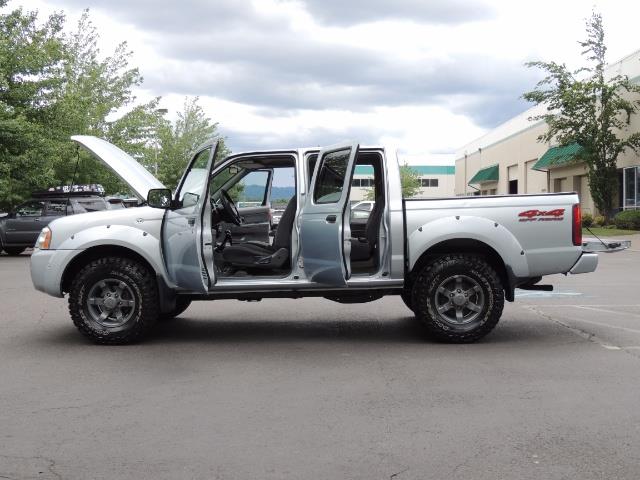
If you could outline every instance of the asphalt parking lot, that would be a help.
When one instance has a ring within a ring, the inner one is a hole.
[[[602,256],[597,274],[549,278],[556,287],[555,292],[520,292],[516,303],[507,305],[500,325],[485,341],[471,345],[442,345],[427,339],[399,298],[390,297],[365,305],[342,305],[319,299],[268,300],[258,303],[223,301],[195,303],[178,319],[160,324],[146,343],[121,348],[90,345],[73,327],[64,302],[33,291],[28,272],[28,256],[0,258],[0,478],[21,479],[203,478],[246,479],[638,479],[640,471],[640,239],[635,238],[633,250]]]

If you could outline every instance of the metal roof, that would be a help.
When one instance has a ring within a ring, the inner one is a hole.
[[[472,178],[468,183],[469,184],[475,183],[478,184],[488,182],[493,182],[498,181],[499,177],[499,168],[498,164],[497,164],[480,169]]]
[[[580,157],[584,152],[584,148],[577,143],[573,143],[568,145],[552,147],[544,153],[531,169],[545,171],[551,168],[569,165],[580,161]]]

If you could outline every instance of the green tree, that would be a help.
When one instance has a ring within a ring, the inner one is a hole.
[[[40,23],[37,13],[18,8],[8,11],[7,0],[0,0],[0,208],[7,209],[29,196],[32,190],[69,183],[74,173],[79,154],[77,183],[102,183],[109,193],[123,192],[128,189],[107,169],[69,140],[70,135],[85,134],[106,138],[143,162],[156,150],[157,125],[162,119],[157,111],[158,99],[136,107],[133,89],[141,84],[142,78],[136,68],[129,67],[131,53],[124,42],[118,45],[110,55],[102,56],[98,46],[99,35],[85,10],[74,32],[65,36],[63,32],[65,17],[55,13]]]
[[[224,142],[224,138],[220,136],[217,129],[218,124],[212,122],[198,103],[198,96],[191,99],[185,99],[182,112],[178,112],[178,117],[174,124],[159,118],[157,125],[158,140],[157,151],[149,155],[145,162],[150,171],[154,171],[157,165],[158,178],[168,187],[174,189],[181,177],[196,148],[212,137],[219,140],[218,159],[225,157],[230,153]]]
[[[45,157],[53,160],[57,183],[68,183],[73,176],[76,160],[76,146],[68,140],[71,135],[78,134],[93,135],[104,138],[138,158],[143,158],[149,147],[153,133],[149,128],[156,119],[155,109],[159,99],[131,108],[135,100],[132,90],[143,82],[137,68],[131,68],[129,64],[132,53],[128,49],[125,41],[117,45],[112,54],[102,58],[98,47],[99,35],[86,9],[80,19],[74,32],[64,37],[64,67],[61,85],[55,92],[56,97],[52,115],[48,123],[51,134],[51,145]],[[76,179],[77,183],[102,183],[109,193],[126,191],[127,187],[118,181],[115,176],[84,151],[80,150],[80,163]],[[116,120],[108,119],[122,109],[131,109]]]
[[[59,86],[64,54],[64,45],[62,41],[62,29],[65,18],[60,14],[51,15],[42,25],[38,24],[36,12],[25,12],[20,8],[0,15],[0,208],[5,209],[23,199],[26,191],[49,182],[55,177],[52,165],[37,153],[47,145],[47,120],[52,114],[53,93]],[[8,0],[0,0],[0,9],[5,8]]]
[[[408,165],[405,163],[399,167],[402,193],[402,198],[410,198],[419,193],[421,186],[420,178],[418,173]],[[366,192],[365,197],[366,200],[375,200],[375,189],[371,188]]]
[[[640,100],[631,99],[631,95],[640,93],[640,86],[632,84],[626,75],[605,76],[606,56],[605,34],[601,15],[594,11],[586,23],[586,40],[579,42],[586,65],[572,72],[563,64],[539,61],[526,63],[528,67],[541,68],[547,75],[537,84],[535,89],[522,95],[525,99],[536,104],[544,104],[547,109],[546,113],[532,117],[530,121],[544,119],[548,127],[547,131],[539,137],[539,141],[549,142],[556,141],[561,145],[577,143],[585,149],[580,159],[586,163],[591,194],[598,210],[608,218],[611,216],[614,196],[617,189],[617,157],[627,149],[640,150],[640,132],[628,132],[631,116],[640,110]]]

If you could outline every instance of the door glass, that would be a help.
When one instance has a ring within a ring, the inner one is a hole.
[[[269,175],[269,171],[257,170],[249,173],[233,186],[229,189],[228,193],[231,197],[238,208],[264,206],[266,201],[266,193],[268,185]]]
[[[207,173],[206,169],[211,152],[211,147],[208,147],[197,154],[189,171],[183,182],[178,196],[178,200],[182,201],[182,206],[187,207],[195,205],[198,201],[205,184]]]
[[[340,201],[345,178],[347,171],[351,148],[340,150],[328,153],[323,157],[314,191],[314,202],[318,204],[336,203]]]
[[[32,201],[31,202],[27,202],[18,207],[16,211],[17,216],[41,216],[43,212],[44,206],[44,202]]]
[[[67,200],[51,200],[47,202],[47,206],[46,215],[49,216],[62,216],[66,215],[67,205]]]

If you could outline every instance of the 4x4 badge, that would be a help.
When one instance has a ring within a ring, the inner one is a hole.
[[[565,209],[556,209],[547,211],[543,211],[535,209],[524,211],[517,214],[520,218],[519,222],[536,221],[559,221],[563,220],[564,216]]]

